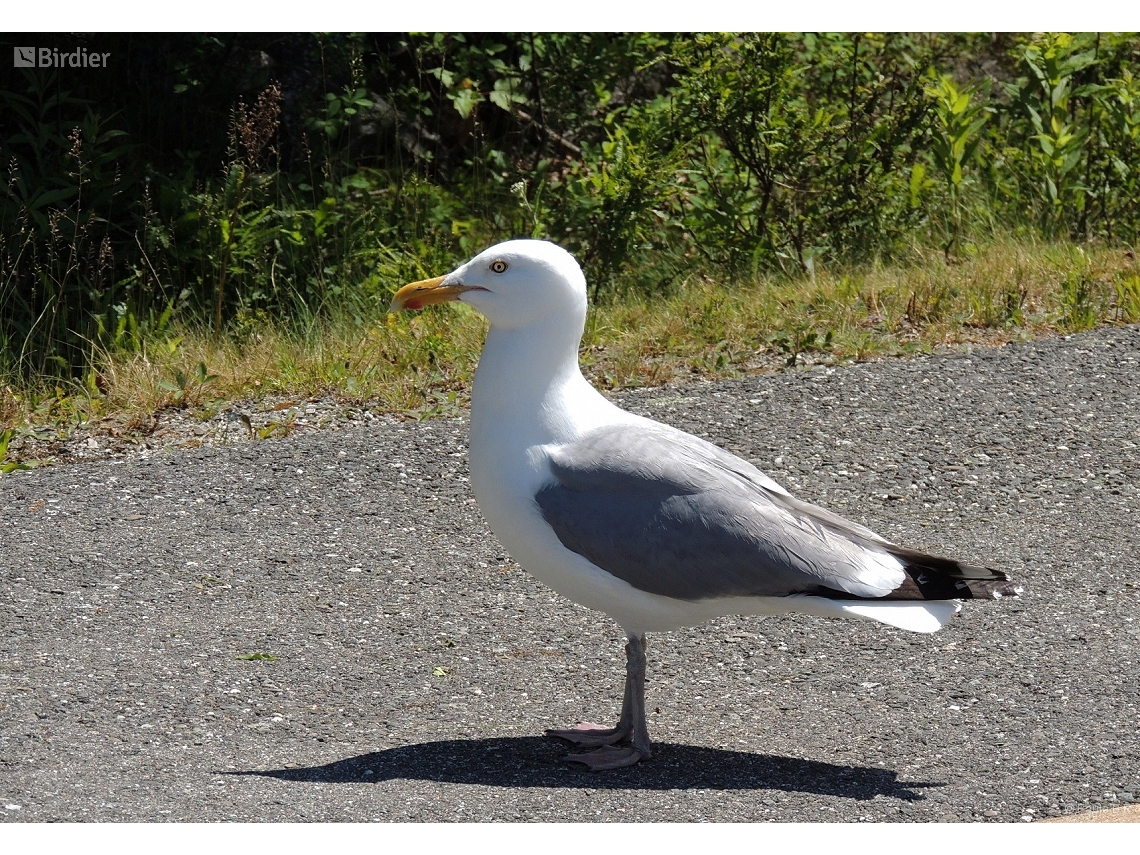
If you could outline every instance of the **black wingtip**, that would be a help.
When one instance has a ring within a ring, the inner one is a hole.
[[[958,580],[953,584],[960,593],[958,598],[985,599],[996,599],[1017,596],[1023,592],[1024,588],[1003,578],[990,580],[968,579]]]
[[[907,580],[888,597],[892,599],[995,599],[1020,595],[1024,590],[1022,586],[1011,581],[1004,572],[990,568],[969,564],[900,547],[892,547],[887,551],[903,562]]]

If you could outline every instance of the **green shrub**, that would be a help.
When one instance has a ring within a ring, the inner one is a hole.
[[[904,256],[923,246],[939,246],[952,263],[968,257],[977,238],[1012,232],[1026,238],[1134,243],[1140,233],[1140,39],[1134,34],[557,34],[159,35],[142,42],[126,34],[67,37],[114,54],[122,70],[62,79],[51,69],[0,69],[0,374],[87,376],[98,349],[143,350],[179,320],[213,328],[216,335],[249,336],[261,317],[307,324],[336,311],[365,326],[383,310],[393,289],[409,279],[439,274],[496,239],[546,236],[571,248],[584,262],[595,298],[630,291],[660,296],[696,274],[737,281],[774,270],[813,277],[818,266]],[[979,323],[999,326],[1020,316],[1018,292],[998,289],[973,312]],[[1067,324],[1086,324],[1084,285],[1066,284]],[[938,314],[940,301],[914,290],[914,316]],[[1122,317],[1131,313],[1128,288],[1117,295]]]

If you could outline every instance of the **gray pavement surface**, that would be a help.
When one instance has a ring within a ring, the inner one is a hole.
[[[971,603],[942,632],[924,637],[869,623],[800,617],[732,618],[649,639],[649,706],[655,757],[635,768],[596,775],[559,762],[564,747],[541,735],[546,727],[613,719],[618,712],[624,641],[615,625],[541,587],[507,557],[483,524],[467,484],[465,420],[407,422],[125,460],[52,467],[0,477],[0,818],[9,821],[88,820],[535,820],[1022,821],[1128,804],[1140,789],[1140,534],[1140,328],[1128,327],[995,349],[626,393],[622,404],[709,438],[755,462],[793,491],[907,544],[1001,568],[1027,586],[1021,599]]]

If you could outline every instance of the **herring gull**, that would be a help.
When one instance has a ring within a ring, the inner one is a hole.
[[[392,299],[393,312],[457,299],[482,313],[490,325],[473,384],[470,450],[471,479],[476,501],[492,531],[516,561],[539,580],[571,600],[611,616],[627,634],[627,668],[622,712],[614,728],[583,722],[570,729],[547,731],[580,749],[565,758],[597,771],[629,766],[651,756],[644,699],[646,633],[675,630],[725,615],[769,615],[795,612],[818,616],[868,619],[923,634],[937,630],[961,608],[961,599],[996,598],[1021,592],[1001,572],[897,546],[863,526],[795,497],[751,464],[702,439],[617,407],[592,387],[579,370],[578,352],[587,312],[586,278],[571,254],[551,242],[514,240],[494,245],[448,275],[403,286]]]

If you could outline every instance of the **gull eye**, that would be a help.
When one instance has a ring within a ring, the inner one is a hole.
[[[494,261],[489,265],[489,269],[496,274],[503,274],[508,268],[508,264],[504,261],[500,259]]]

